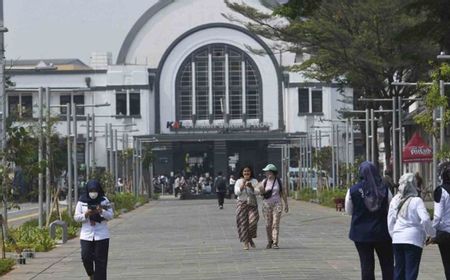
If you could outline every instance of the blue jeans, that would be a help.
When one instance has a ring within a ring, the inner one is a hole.
[[[416,280],[418,276],[422,252],[422,248],[414,245],[408,244],[393,244],[394,255],[395,259],[394,276],[394,280]]]

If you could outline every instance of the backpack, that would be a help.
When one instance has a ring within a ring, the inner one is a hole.
[[[226,182],[224,178],[225,177],[220,176],[218,177],[217,177],[214,183],[214,186],[216,190],[216,192],[225,192],[227,187],[226,186]]]
[[[274,182],[271,189],[263,194],[263,198],[265,199],[269,199],[272,195],[272,191],[275,183],[275,180]],[[282,189],[282,183],[280,179],[281,178],[276,177],[276,183],[277,181],[280,188],[279,191],[280,195],[281,195],[283,190]],[[265,179],[263,184],[264,190],[265,190],[267,182],[267,179]]]

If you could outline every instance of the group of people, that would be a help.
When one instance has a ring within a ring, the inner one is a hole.
[[[383,279],[408,280],[417,279],[419,270],[423,247],[430,244],[438,244],[447,280],[450,278],[450,165],[443,166],[440,173],[442,184],[434,192],[434,218],[432,222],[423,200],[418,196],[417,185],[417,176],[412,173],[403,174],[399,181],[398,193],[393,196],[388,185],[381,178],[378,169],[372,162],[366,161],[361,164],[359,169],[360,181],[348,190],[345,200],[345,210],[351,217],[351,223],[349,237],[354,243],[359,255],[361,270],[361,279],[366,280],[375,279],[374,272],[375,261],[373,252],[376,252],[380,263]]]
[[[361,269],[361,279],[366,280],[375,279],[374,270],[375,265],[374,252],[379,258],[383,280],[412,280],[418,277],[423,247],[430,244],[437,244],[442,258],[446,279],[450,279],[450,163],[442,165],[440,173],[442,184],[434,191],[434,220],[431,219],[423,201],[418,195],[417,186],[417,176],[412,173],[403,174],[399,181],[398,193],[393,196],[386,181],[382,180],[377,167],[372,162],[366,161],[359,166],[360,181],[348,190],[345,200],[345,208],[351,219],[349,237],[354,243],[359,256]],[[280,224],[282,211],[288,212],[287,189],[278,177],[278,171],[275,165],[269,164],[263,169],[266,178],[258,182],[250,166],[244,166],[239,173],[239,179],[234,182],[234,193],[237,197],[236,214],[237,231],[244,250],[257,247],[254,240],[257,236],[257,225],[259,220],[258,201],[257,196],[262,195],[262,214],[266,222],[267,249],[278,249]],[[80,238],[82,262],[90,279],[106,279],[109,243],[109,233],[107,221],[112,219],[114,214],[109,201],[106,197],[99,182],[91,179],[85,186],[85,192],[80,198],[75,209],[74,220],[82,223]],[[218,192],[224,194],[229,186],[222,174],[218,174],[214,183]],[[223,207],[223,195],[219,195],[219,208]]]
[[[287,197],[287,188],[283,187],[282,181],[278,178],[278,171],[275,165],[269,164],[263,169],[266,178],[259,182],[255,179],[253,169],[249,166],[244,166],[239,173],[239,178],[234,184],[234,193],[237,198],[236,217],[237,228],[240,241],[243,243],[243,249],[248,251],[250,247],[256,248],[254,240],[257,236],[257,225],[259,220],[259,216],[257,195],[261,195],[263,199],[262,202],[262,213],[266,223],[267,242],[266,249],[279,249],[279,234],[280,222],[283,209],[286,213],[289,211]]]

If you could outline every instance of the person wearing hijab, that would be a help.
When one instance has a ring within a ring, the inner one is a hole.
[[[445,272],[446,279],[450,280],[450,163],[446,162],[440,166],[440,176],[443,184],[439,185],[434,192],[434,210],[433,227],[436,231],[436,237],[433,242],[438,244],[439,249]]]
[[[418,197],[416,177],[414,173],[407,173],[400,177],[399,183],[398,194],[394,196],[390,204],[388,216],[388,226],[389,232],[392,238],[394,255],[395,260],[394,275],[394,280],[414,280],[418,278],[419,269],[423,247],[428,237],[434,236],[434,232],[430,218],[424,203],[420,197]]]
[[[389,280],[393,279],[393,260],[392,241],[388,231],[387,220],[388,208],[392,195],[387,186],[383,183],[377,168],[371,161],[366,161],[360,164],[359,171],[360,181],[348,190],[345,199],[345,208],[348,215],[351,215],[351,223],[349,237],[354,243],[359,254],[361,270],[361,279],[366,280],[371,280],[375,279],[374,272],[375,263],[374,256],[374,251],[376,252],[381,266],[383,280]]]
[[[85,192],[80,198],[75,208],[74,220],[83,224],[80,233],[81,253],[82,261],[85,269],[90,279],[103,280],[107,280],[107,266],[109,243],[110,236],[107,224],[107,221],[112,219],[114,214],[109,201],[106,197],[99,181],[95,180],[89,180],[85,187]]]

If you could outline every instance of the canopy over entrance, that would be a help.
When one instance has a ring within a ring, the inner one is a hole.
[[[411,139],[403,149],[403,160],[402,158],[403,163],[426,162],[431,162],[433,157],[432,150],[419,134],[418,132],[415,132]]]

